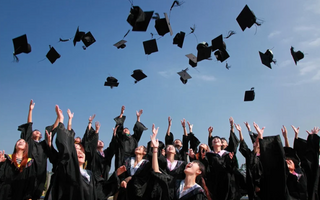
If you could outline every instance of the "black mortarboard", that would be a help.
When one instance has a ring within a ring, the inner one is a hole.
[[[50,47],[50,49],[48,53],[47,52],[46,56],[51,63],[53,64],[57,59],[61,57],[59,53],[52,47]]]
[[[31,51],[31,45],[29,44],[28,43],[26,34],[23,35],[18,37],[17,37],[13,39],[14,51],[13,55],[15,55],[15,56],[21,53],[30,53]]]
[[[132,31],[146,31],[153,14],[154,11],[143,12],[143,10],[138,6],[133,6],[130,11],[130,13],[127,19],[127,22],[133,27]]]
[[[173,44],[177,44],[178,47],[182,48],[185,36],[185,32],[180,31],[180,33],[177,33],[174,38],[173,40]]]
[[[294,163],[295,164],[295,168],[299,168],[300,166],[300,159],[297,154],[296,150],[290,147],[284,147],[284,150],[286,159],[291,159]]]
[[[92,34],[90,33],[92,32],[87,32],[84,36],[83,34],[82,40],[85,46],[88,47],[95,42],[96,42],[96,41]]]
[[[198,53],[197,54],[197,62],[201,61],[205,59],[207,59],[211,57],[211,47],[208,46],[208,43],[204,42],[200,43],[197,46]]]
[[[211,47],[212,51],[214,51],[218,49],[226,49],[226,46],[223,40],[223,38],[222,34],[212,40],[211,41]]]
[[[113,46],[117,47],[119,50],[121,48],[122,49],[126,47],[126,44],[124,44],[128,41],[124,40],[120,40],[120,41],[114,44]]]
[[[165,17],[166,18],[156,19],[155,23],[155,27],[157,31],[157,32],[160,36],[164,36],[166,33],[170,32],[170,35],[174,34],[172,32],[172,31],[169,19],[166,13],[164,13]]]
[[[255,97],[255,94],[254,89],[252,86],[251,90],[245,91],[244,101],[253,101]]]
[[[145,54],[150,55],[151,53],[158,52],[158,49],[156,39],[150,39],[152,40],[145,41],[143,42],[144,50],[145,50]]]
[[[183,84],[186,84],[188,80],[189,79],[193,78],[187,73],[188,68],[186,68],[186,69],[179,72],[177,73],[180,75],[180,79]]]
[[[242,30],[243,31],[247,28],[251,28],[251,26],[255,23],[257,24],[256,20],[256,16],[254,14],[247,5],[246,5],[240,13],[236,19]]]
[[[185,56],[189,58],[189,65],[193,66],[191,67],[196,67],[197,65],[197,57],[191,53],[192,54],[188,54]]]
[[[215,50],[214,54],[218,61],[222,62],[226,60],[226,59],[230,57],[228,53],[225,49],[220,49],[216,51]]]
[[[118,87],[119,84],[117,79],[111,76],[106,78],[108,79],[107,80],[104,84],[104,86],[110,86],[111,88],[116,87]]]
[[[291,54],[293,58],[296,65],[297,65],[297,62],[302,59],[304,58],[304,54],[300,51],[295,52],[294,49],[295,48],[291,46],[290,50],[291,52]]]
[[[263,53],[259,51],[259,53],[261,60],[262,64],[263,64],[271,69],[272,69],[271,64],[271,62],[275,62],[275,60],[273,60],[273,54],[271,50],[269,49],[268,48],[264,54]]]
[[[82,39],[82,38],[85,34],[85,32],[79,31],[79,27],[78,27],[75,35],[73,41],[74,47],[76,44],[76,42],[80,42]]]
[[[135,79],[135,83],[136,83],[141,80],[147,77],[142,71],[141,69],[136,69],[138,70],[134,70],[132,75],[131,76]]]

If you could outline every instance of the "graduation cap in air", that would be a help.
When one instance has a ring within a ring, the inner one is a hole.
[[[294,49],[295,48],[291,46],[290,50],[291,52],[291,54],[293,58],[296,65],[297,65],[297,62],[302,59],[304,58],[304,54],[300,51],[295,52]]]
[[[223,38],[222,34],[212,40],[211,43],[211,47],[212,51],[215,51],[214,54],[217,60],[221,62],[225,61],[226,59],[230,57],[227,51],[226,50],[226,45],[224,41],[223,42]]]
[[[253,101],[255,97],[255,94],[254,89],[252,86],[251,90],[245,91],[244,101]]]
[[[209,59],[211,56],[211,47],[208,46],[208,43],[204,42],[200,43],[197,46],[197,62],[199,62],[205,59]]]
[[[152,40],[145,41],[143,42],[144,50],[145,50],[145,54],[150,55],[151,53],[158,52],[158,49],[156,39],[150,39]]]
[[[143,73],[141,69],[136,69],[138,70],[134,70],[132,75],[131,76],[135,79],[135,83],[136,83],[141,80],[147,77],[146,74]]]
[[[108,86],[112,88],[111,89],[114,87],[118,87],[119,84],[117,79],[111,76],[109,77],[107,77],[106,81],[107,80],[104,84],[104,86]]]
[[[178,47],[182,48],[185,36],[185,32],[180,31],[180,32],[176,34],[173,40],[173,44],[177,44]]]
[[[95,42],[96,42],[95,38],[93,36],[90,31],[88,32],[84,35],[83,34],[82,41],[84,43],[85,47],[89,47],[91,45]]]
[[[192,54],[188,54],[185,56],[189,58],[189,65],[193,66],[191,67],[196,67],[197,65],[197,57],[191,53]]]
[[[295,168],[299,168],[300,166],[300,159],[298,155],[297,154],[296,150],[290,147],[284,147],[285,157],[286,159],[290,159],[294,162],[295,166]]]
[[[52,47],[50,45],[50,49],[49,51],[46,55],[46,56],[51,63],[53,64],[57,59],[61,57],[59,53]]]
[[[127,21],[133,28],[132,27],[132,31],[141,31],[145,32],[147,29],[150,21],[154,12],[155,11],[151,11],[145,12],[138,6],[133,6],[130,11]]]
[[[169,19],[167,13],[164,13],[165,17],[166,18],[160,18],[156,19],[155,23],[155,27],[157,31],[157,32],[160,36],[164,36],[166,33],[170,32],[171,37],[173,34]]]
[[[254,24],[257,24],[258,26],[262,25],[256,22],[257,19],[253,12],[250,9],[247,5],[246,5],[240,13],[236,19],[242,30],[243,31],[247,28],[252,28],[250,27]]]
[[[186,69],[179,72],[177,73],[180,75],[180,79],[183,84],[186,84],[188,80],[189,79],[193,78],[187,73],[188,68],[186,68]]]
[[[74,47],[76,44],[76,42],[80,42],[82,39],[82,38],[85,34],[85,32],[79,31],[79,27],[78,27],[75,35],[73,41]]]
[[[263,64],[271,69],[272,69],[271,64],[272,62],[275,63],[277,62],[273,59],[273,52],[269,49],[267,49],[265,53],[263,53],[259,51],[260,58],[262,63]]]
[[[128,41],[124,40],[120,40],[120,41],[114,44],[113,46],[117,47],[119,50],[121,48],[122,49],[126,47],[126,44],[124,44]]]
[[[17,61],[18,61],[18,59],[16,55],[20,54],[21,53],[27,53],[27,54],[31,52],[31,45],[29,44],[28,43],[26,34],[25,34],[23,35],[22,35],[13,39],[12,39],[14,47],[14,51],[13,55],[14,55]]]

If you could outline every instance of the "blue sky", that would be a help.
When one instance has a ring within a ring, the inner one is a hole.
[[[174,35],[166,35],[157,41],[159,51],[148,56],[144,54],[142,42],[151,39],[151,33],[156,33],[152,19],[146,32],[130,32],[126,38],[128,47],[119,50],[112,45],[119,41],[131,27],[126,21],[130,8],[130,2],[125,0],[113,1],[96,0],[91,2],[80,0],[60,1],[3,1],[0,9],[1,43],[0,56],[0,87],[2,94],[0,98],[0,121],[2,129],[0,133],[0,148],[10,154],[20,135],[16,128],[27,121],[28,107],[31,98],[36,102],[33,115],[34,127],[44,132],[44,127],[54,122],[55,118],[54,106],[58,104],[64,112],[66,120],[68,107],[74,114],[73,127],[78,137],[83,135],[89,116],[96,113],[96,120],[101,122],[100,138],[107,144],[110,140],[114,123],[113,118],[120,114],[121,106],[126,105],[125,114],[127,118],[125,125],[131,128],[135,124],[137,110],[144,109],[140,120],[149,128],[142,136],[140,144],[146,144],[150,139],[152,123],[160,127],[159,139],[164,139],[169,115],[173,120],[172,131],[176,138],[181,138],[183,134],[180,121],[184,118],[194,125],[194,133],[203,143],[207,143],[208,127],[214,126],[213,135],[228,137],[230,116],[245,129],[244,121],[266,127],[265,136],[280,134],[282,125],[287,126],[291,145],[293,140],[292,124],[300,128],[300,137],[307,138],[306,130],[310,130],[315,126],[319,126],[319,92],[320,69],[319,65],[320,29],[318,22],[320,15],[320,1],[274,0],[265,1],[243,0],[233,1],[185,0],[184,5],[172,9],[170,20]],[[210,44],[212,39],[222,34],[226,36],[231,29],[237,33],[225,41],[230,57],[227,61],[231,68],[227,71],[225,64],[213,59],[199,62],[196,68],[189,66],[185,55],[190,53],[197,54],[196,45],[204,41]],[[235,19],[246,4],[264,24],[260,26],[253,26],[243,32]],[[81,31],[91,32],[97,41],[84,51],[80,42],[74,47],[71,41],[66,43],[59,43],[59,38],[73,38],[78,25]],[[173,0],[154,1],[136,0],[132,4],[139,6],[145,11],[156,11],[162,18],[164,11],[168,13]],[[20,62],[13,62],[13,48],[12,39],[26,33],[32,48],[31,53],[18,55]],[[271,48],[278,63],[272,65],[272,70],[261,64],[258,51],[264,52]],[[182,49],[172,44],[173,36],[182,30],[188,34],[195,23],[195,33],[198,40],[191,34],[186,37]],[[49,45],[53,46],[61,56],[53,65],[46,58],[46,54],[49,50]],[[290,53],[290,46],[305,53],[305,57],[295,65]],[[141,69],[149,77],[135,84],[131,75],[134,69]],[[119,81],[119,86],[115,88],[104,87],[104,82],[108,76],[115,76]],[[188,67],[191,78],[185,85],[180,82],[178,72]],[[255,100],[251,102],[243,102],[244,91],[255,87]],[[248,134],[244,130],[244,139],[249,142]],[[238,154],[240,164],[244,162],[243,158]]]

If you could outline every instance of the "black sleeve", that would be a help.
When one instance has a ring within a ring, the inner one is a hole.
[[[96,133],[94,129],[91,127],[90,131],[88,128],[88,126],[82,140],[82,143],[85,149],[86,158],[87,162],[87,167],[90,171],[91,170],[95,167],[93,167],[94,163],[94,157],[96,154],[97,145],[99,137],[98,133]]]
[[[133,129],[134,132],[135,133],[131,136],[135,138],[138,143],[140,139],[144,130],[148,130],[147,129],[142,123],[137,121]]]
[[[195,153],[197,152],[197,148],[200,143],[200,142],[196,136],[191,132],[188,134],[188,139],[190,142],[190,147]],[[183,142],[183,147],[184,145],[184,140]],[[187,148],[186,153],[188,150]]]
[[[117,129],[117,135],[122,135],[122,134],[124,127],[123,125],[126,119],[126,116],[123,115],[122,118],[119,118],[119,116],[114,118],[114,119],[116,123],[115,127],[119,126]]]
[[[224,150],[228,150],[227,151],[236,153],[237,151],[237,149],[239,145],[239,140],[235,134],[235,133],[230,130],[229,143],[226,149]]]
[[[19,126],[18,125],[18,130],[21,132],[20,137],[20,138],[25,140],[28,144],[32,139],[31,140],[32,134],[32,127],[33,123],[32,122],[30,123],[23,124]]]
[[[208,135],[208,145],[211,150],[213,150],[212,142],[213,138],[212,135],[210,138]]]
[[[243,140],[241,141],[240,142],[240,146],[239,150],[242,155],[247,159],[248,159],[251,152],[251,151],[248,147],[245,141]]]
[[[170,134],[171,135],[166,134],[165,139],[165,146],[170,145],[172,145],[173,144],[174,136],[171,131]]]

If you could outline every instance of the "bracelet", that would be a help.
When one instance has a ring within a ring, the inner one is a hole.
[[[153,153],[158,153],[158,149],[154,150],[153,149]]]

